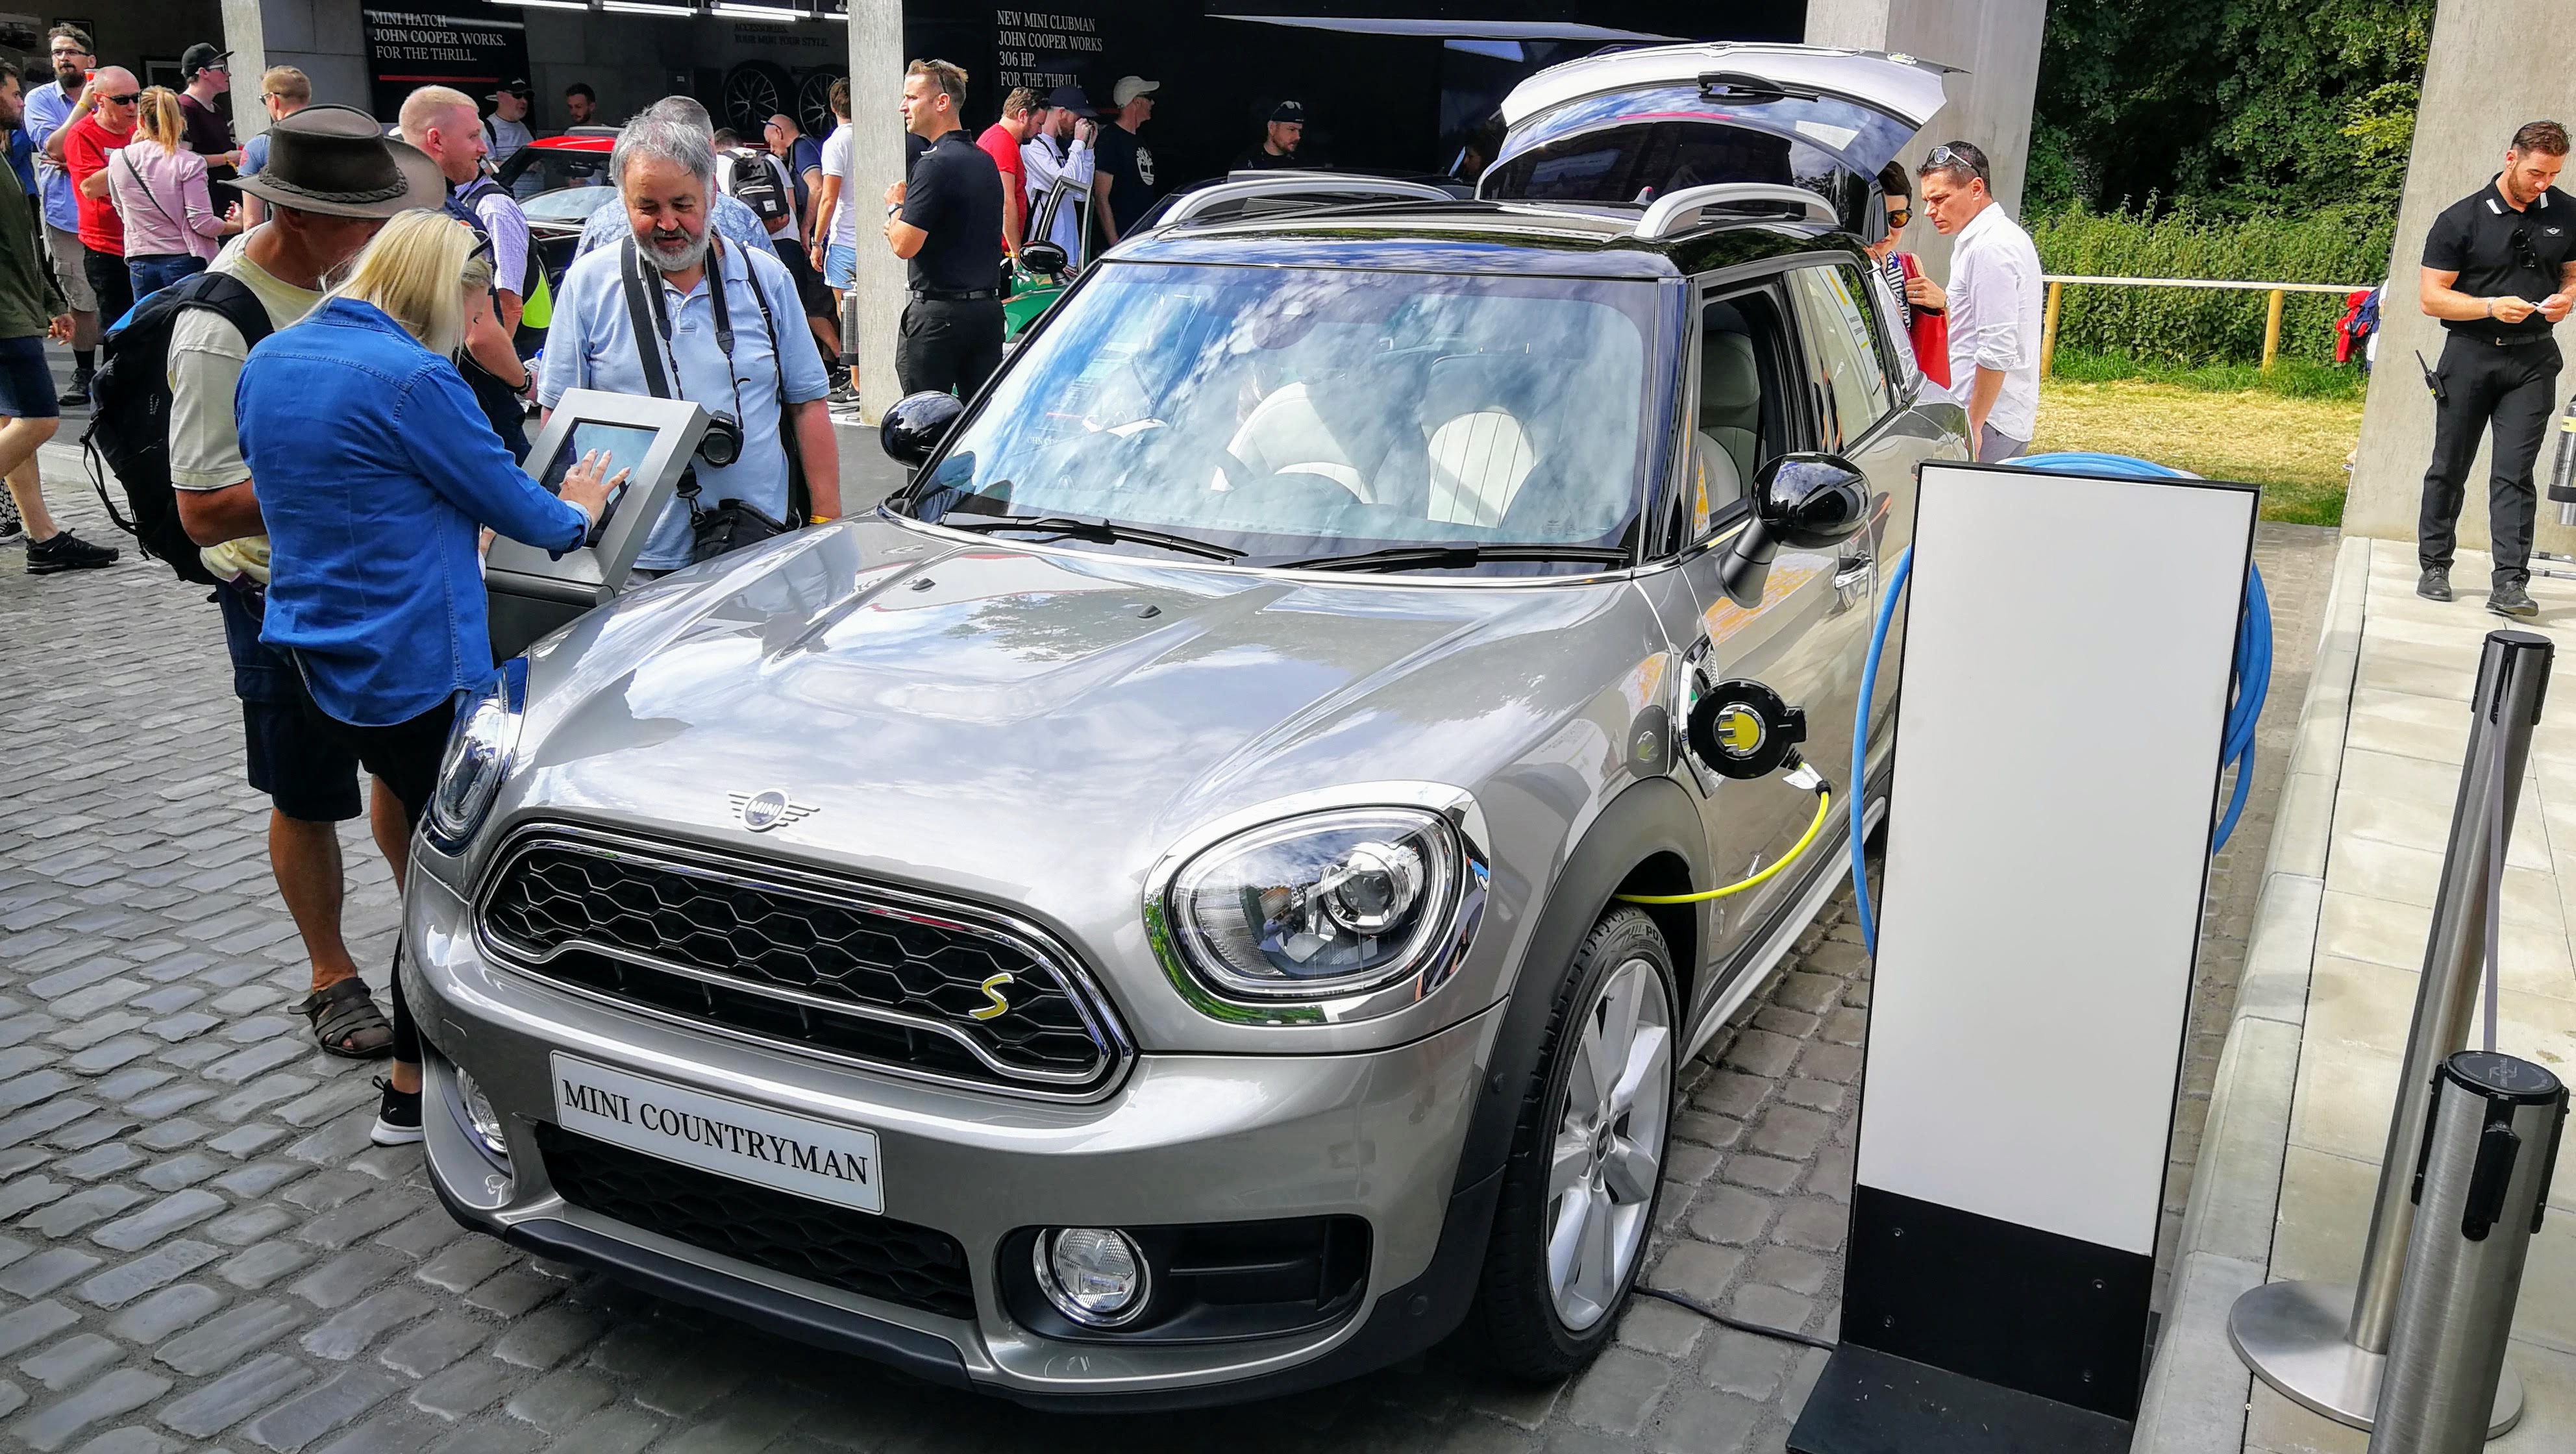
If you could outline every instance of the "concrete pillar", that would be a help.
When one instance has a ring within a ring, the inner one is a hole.
[[[292,65],[304,71],[312,82],[314,102],[344,104],[371,109],[371,90],[365,59],[360,0],[221,0],[225,45],[230,51],[230,73],[233,78],[234,122],[237,136],[244,139],[265,130],[268,117],[258,101],[258,77],[271,66]]]
[[[2421,484],[2432,444],[2433,406],[2415,363],[2415,352],[2436,363],[2445,338],[2439,322],[2424,315],[2417,300],[2423,243],[2436,213],[2486,184],[2497,171],[2514,130],[2527,121],[2549,117],[2576,126],[2576,97],[2567,80],[2576,70],[2576,32],[2568,27],[2567,0],[2442,0],[2438,7],[2391,261],[2392,286],[2382,311],[2383,331],[2344,517],[2345,531],[2407,541],[2416,536]],[[2462,549],[2488,549],[2486,449],[2482,446],[2470,476],[2458,537]],[[2558,525],[2555,508],[2541,501],[2537,548],[2558,553],[2576,552],[2576,532]],[[2556,329],[2561,352],[2576,359],[2576,319]],[[2538,467],[2544,489],[2555,433],[2544,445]],[[2463,575],[2454,584],[2463,593],[2486,588],[2485,580]],[[2560,406],[2576,375],[2563,372],[2559,381]]]
[[[1993,166],[1993,193],[2014,216],[2019,215],[2027,162],[2046,0],[1810,0],[1805,39],[1811,44],[1902,53],[1962,69],[1946,81],[1948,103],[1900,158],[1910,173],[1930,147],[1946,140],[1967,140],[1985,150]],[[1918,253],[1935,279],[1946,275],[1950,244],[1919,214],[1902,239],[1906,250]]]
[[[894,255],[881,236],[884,189],[905,175],[901,91],[904,65],[901,0],[852,0],[849,10],[849,63],[852,94],[853,161],[851,185],[855,195],[856,292],[860,298],[857,372],[863,418],[873,424],[903,392],[894,375],[895,340],[908,294],[905,263]]]

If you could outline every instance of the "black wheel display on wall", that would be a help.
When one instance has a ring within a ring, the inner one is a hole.
[[[837,66],[824,66],[805,72],[798,84],[794,111],[805,134],[819,139],[828,136],[836,124],[830,105],[829,96],[832,86],[846,75],[846,68]]]
[[[787,110],[791,99],[797,95],[792,77],[785,69],[769,61],[753,60],[734,65],[724,75],[717,113],[722,123],[756,144],[769,117]]]

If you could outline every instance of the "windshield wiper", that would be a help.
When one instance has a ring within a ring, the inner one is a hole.
[[[1616,547],[1535,544],[1523,545],[1402,546],[1342,555],[1331,555],[1274,563],[1278,569],[1359,570],[1461,569],[1497,562],[1584,562],[1625,565],[1631,562],[1630,551]]]
[[[1194,538],[1097,519],[1068,516],[1006,516],[960,520],[952,514],[931,522],[947,528],[976,533],[1007,531],[1041,532],[1104,543],[1130,542],[1157,546],[1177,552],[1228,562],[1242,558],[1244,551]]]

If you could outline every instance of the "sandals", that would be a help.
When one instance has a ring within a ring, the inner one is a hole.
[[[323,1052],[343,1058],[365,1060],[391,1055],[393,1036],[391,1024],[379,1010],[360,976],[352,975],[311,993],[294,1007],[310,1021],[316,1043]]]

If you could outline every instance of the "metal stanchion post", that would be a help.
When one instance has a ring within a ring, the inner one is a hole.
[[[2370,1444],[2378,1454],[2473,1454],[2490,1435],[2494,1389],[2501,1378],[2529,1240],[2538,1231],[2568,1102],[2565,1087],[2546,1069],[2513,1056],[2464,1051],[2446,1060],[2432,1093],[2427,1140],[2417,1155],[2411,1180],[2418,1216],[2408,1247]]]
[[[2372,1427],[2414,1212],[2410,1179],[2429,1117],[2433,1080],[2447,1058],[2466,1047],[2485,949],[2490,843],[2508,840],[2554,650],[2547,637],[2501,629],[2487,636],[2471,708],[2471,731],[2393,1115],[2357,1286],[2298,1281],[2275,1282],[2249,1291],[2231,1309],[2228,1333],[2239,1356],[2259,1377],[2293,1401],[2356,1429]],[[2508,1365],[2495,1391],[2489,1431],[2500,1434],[2520,1416],[2521,1385]],[[2499,763],[2497,736],[2502,735],[2503,792],[2489,791]]]

